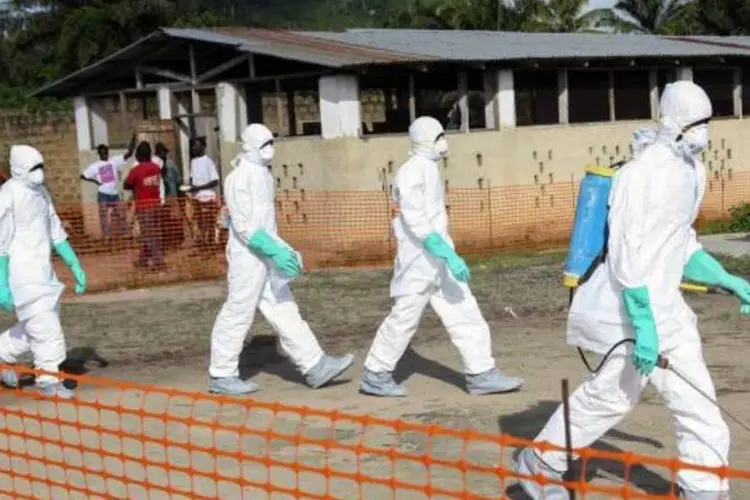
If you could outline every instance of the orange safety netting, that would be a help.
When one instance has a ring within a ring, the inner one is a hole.
[[[95,204],[57,207],[89,275],[91,291],[159,283],[222,277],[225,271],[224,246],[229,233],[220,225],[225,211],[220,205],[203,205],[187,198],[174,198],[159,209],[158,223],[154,231],[166,256],[167,269],[151,270],[137,264],[144,233],[131,203],[103,207]],[[320,192],[279,189],[276,196],[277,216],[280,235],[302,253],[306,269],[390,264],[395,251],[395,241],[389,227],[397,210],[386,191]],[[568,239],[573,218],[578,188],[578,182],[558,182],[553,184],[528,186],[507,186],[484,189],[448,189],[446,202],[450,220],[450,231],[460,253],[471,256],[480,256],[504,249],[533,249],[564,245]],[[721,176],[713,175],[709,179],[700,222],[725,217],[732,206],[750,199],[750,171]],[[112,242],[105,242],[95,233],[102,219],[104,215],[113,235]]]
[[[511,470],[511,453],[518,447],[551,448],[505,435],[485,433],[284,404],[211,395],[89,377],[67,376],[69,383],[79,384],[76,400],[43,399],[30,389],[0,391],[0,488],[15,498],[162,498],[282,498],[341,499],[431,498],[489,500],[499,498],[519,477]],[[578,498],[677,498],[676,486],[668,494],[650,495],[631,485],[631,472],[641,465],[660,470],[673,484],[678,471],[688,469],[707,471],[749,487],[750,471],[686,465],[678,460],[586,449],[578,450],[582,470],[580,478],[585,478],[587,466],[595,460],[616,462],[623,472],[620,485],[569,479],[565,485],[578,493]],[[33,372],[18,370],[25,377]],[[541,476],[532,479],[544,484]]]

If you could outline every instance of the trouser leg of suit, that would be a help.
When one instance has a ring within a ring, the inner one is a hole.
[[[432,295],[432,290],[423,293],[407,295],[394,298],[394,302],[390,312],[378,329],[375,338],[365,361],[365,368],[375,373],[393,372],[398,362],[408,347],[410,342],[417,330],[422,315]]]
[[[569,400],[572,448],[588,447],[621,421],[632,409],[649,379],[638,374],[631,360],[630,352],[622,351],[611,356],[598,374],[592,376],[574,391]],[[726,465],[729,446],[729,431],[718,409],[670,371],[662,371],[657,368],[650,378],[667,402],[674,414],[680,457],[683,461],[712,466]],[[702,357],[701,348],[699,342],[688,342],[664,354],[677,369],[681,369],[704,390],[710,394],[714,394],[713,385]],[[684,488],[694,491],[715,491],[728,488],[714,475],[690,471],[680,471],[678,479]],[[535,441],[546,441],[561,447],[565,447],[565,429],[562,404],[550,419]],[[561,472],[565,471],[567,465],[565,452],[547,452],[540,456],[551,468]]]
[[[570,395],[569,402],[571,435],[573,448],[581,448],[590,446],[625,417],[637,402],[648,379],[638,374],[631,360],[630,352],[623,347],[611,355],[597,374],[593,374]],[[565,447],[565,427],[562,404],[560,405],[534,441],[547,441],[559,447]],[[563,473],[567,467],[565,452],[551,451],[540,455],[542,459],[552,468]]]
[[[24,322],[19,322],[0,335],[0,360],[5,363],[9,364],[13,364],[17,363],[19,357],[30,350],[30,346]]]
[[[492,346],[490,329],[468,285],[446,278],[436,293],[431,296],[430,304],[440,318],[454,344],[460,352],[466,374],[473,375],[484,373],[495,368],[495,361],[492,355]]]
[[[289,286],[285,285],[275,294],[269,282],[266,282],[259,305],[260,311],[277,334],[282,348],[289,358],[303,375],[310,371],[323,357],[323,352],[315,336],[308,323],[302,318]]]
[[[54,373],[59,373],[59,365],[66,359],[66,347],[61,324],[59,318],[59,311],[56,309],[38,314],[25,321],[24,326],[33,356],[36,369]],[[59,382],[58,378],[53,375],[41,375],[36,377],[37,384]]]
[[[651,377],[651,381],[664,399],[673,416],[679,457],[683,462],[711,467],[727,466],[730,446],[730,432],[717,406],[709,402],[700,394],[672,371],[668,370],[657,370]],[[702,348],[698,342],[689,342],[665,353],[672,365],[712,398],[716,402],[716,395],[714,385],[702,354]],[[703,472],[684,469],[678,472],[677,481],[685,490],[711,492],[728,490],[729,486],[727,481],[721,481],[717,475]]]
[[[211,348],[209,373],[212,378],[239,377],[239,359],[247,333],[252,326],[257,307],[265,286],[267,271],[263,265],[257,265],[248,269],[243,269],[241,273],[234,274],[231,263],[228,275],[228,296],[217,316],[211,336]]]

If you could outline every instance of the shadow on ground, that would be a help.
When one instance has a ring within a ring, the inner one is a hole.
[[[623,483],[628,482],[649,494],[661,495],[676,494],[678,488],[656,472],[637,463],[628,469],[626,464],[609,460],[594,459],[585,465],[579,461],[575,462],[565,479],[591,481],[599,477],[607,478],[616,477]],[[504,415],[498,419],[499,431],[522,439],[533,440],[560,404],[556,401],[540,401],[537,405],[514,414]],[[635,435],[613,429],[606,433],[604,437],[614,440],[643,443],[658,449],[665,448],[661,442],[650,438]],[[597,450],[612,453],[627,453],[627,451],[601,439],[591,446]],[[519,500],[529,498],[517,483],[507,489],[506,495],[513,500]]]
[[[286,381],[298,384],[305,385],[305,378],[286,357],[282,356],[277,348],[277,337],[273,335],[254,335],[244,346],[240,356],[239,367],[241,379],[249,379],[261,372],[276,376]],[[350,383],[350,379],[336,379],[325,387],[330,387]]]
[[[88,374],[95,365],[100,368],[108,367],[109,361],[104,358],[92,347],[84,346],[86,347],[78,347],[68,350],[66,354],[66,358],[59,366],[59,370],[64,374],[79,375],[77,376]],[[22,374],[19,378],[19,383],[20,387],[26,387],[34,384],[35,378],[33,374]],[[70,389],[75,389],[78,385],[77,381],[69,379],[63,379],[64,385]],[[22,365],[29,369],[33,369],[33,363],[25,363]]]

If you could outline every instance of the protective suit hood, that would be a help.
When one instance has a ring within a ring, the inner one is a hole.
[[[644,127],[636,130],[633,134],[631,141],[631,145],[634,156],[638,155],[641,151],[654,142],[657,134],[655,130]]]
[[[411,154],[426,158],[432,161],[436,161],[447,155],[447,144],[443,127],[438,120],[431,117],[425,116],[416,119],[409,128],[409,136],[411,143]]]
[[[685,81],[679,81],[666,85],[660,101],[660,113],[659,125],[657,134],[659,139],[674,146],[679,153],[689,157],[695,156],[708,147],[708,124],[713,112],[711,102],[704,90],[693,82]]]
[[[28,185],[34,186],[41,185],[44,181],[44,173],[43,168],[39,168],[44,164],[44,159],[41,153],[37,149],[27,145],[15,145],[11,147],[9,158],[10,168],[12,177]]]
[[[267,127],[261,124],[253,123],[244,129],[241,135],[241,144],[243,152],[240,157],[249,163],[261,166],[268,166],[273,160],[275,153],[273,134]]]

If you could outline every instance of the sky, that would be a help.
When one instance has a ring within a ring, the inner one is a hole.
[[[616,0],[589,0],[589,7],[593,9],[594,8],[605,8],[612,7],[616,2]]]

